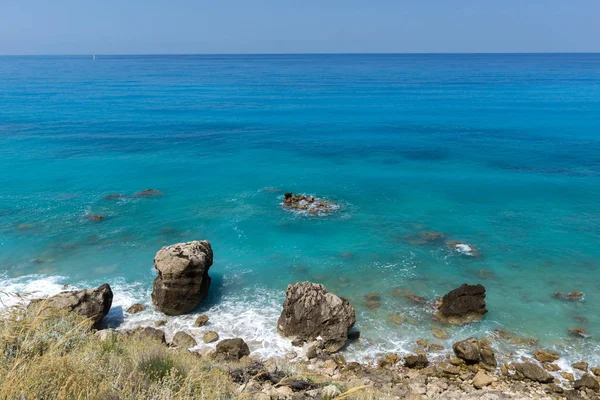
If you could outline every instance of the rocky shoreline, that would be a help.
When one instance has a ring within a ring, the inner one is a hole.
[[[488,338],[469,338],[456,342],[444,359],[429,360],[428,351],[440,349],[424,340],[417,341],[420,350],[409,355],[382,354],[369,363],[346,362],[340,351],[360,337],[360,332],[353,329],[356,319],[354,307],[345,299],[327,291],[323,285],[309,282],[288,285],[280,318],[274,324],[281,335],[290,340],[295,349],[282,358],[274,357],[265,360],[253,355],[247,343],[241,338],[220,338],[218,332],[206,331],[201,339],[205,343],[216,343],[216,350],[206,353],[193,352],[199,357],[220,362],[233,381],[238,385],[238,393],[245,398],[282,399],[361,398],[360,392],[376,393],[373,398],[507,399],[530,398],[600,399],[599,367],[590,366],[582,361],[572,365],[574,372],[564,371],[555,363],[561,355],[545,349],[538,349],[531,359],[513,358],[497,359],[493,341]],[[153,285],[152,300],[156,309],[167,315],[181,315],[193,311],[207,295],[210,287],[209,270],[213,262],[213,252],[209,241],[196,241],[167,246],[158,251],[153,263],[158,274]],[[96,289],[63,292],[44,300],[33,300],[28,307],[32,309],[67,311],[89,318],[97,329],[111,307],[113,294],[109,285],[105,284]],[[432,317],[442,323],[462,325],[479,321],[488,312],[485,301],[485,287],[465,284],[437,300]],[[185,350],[197,348],[198,339],[188,332],[178,331],[168,344],[160,326],[144,326],[132,330],[98,329],[94,334],[100,342],[127,337],[157,341],[173,349]],[[200,315],[193,326],[210,325],[209,317]],[[143,304],[135,304],[126,311],[132,315],[143,310]],[[575,293],[556,297],[568,299],[581,297]],[[509,333],[498,331],[498,337],[509,338]],[[312,376],[318,376],[329,384],[318,383]],[[294,369],[294,375],[282,371]],[[345,395],[340,388],[347,388]]]

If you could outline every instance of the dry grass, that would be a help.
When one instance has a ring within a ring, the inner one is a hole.
[[[122,337],[101,341],[90,331],[90,323],[86,319],[63,313],[38,312],[17,306],[0,321],[0,399],[120,399],[124,400],[145,399],[203,399],[210,400],[233,399],[235,386],[226,373],[202,359],[185,351],[175,351],[153,340],[141,341],[133,337]]]

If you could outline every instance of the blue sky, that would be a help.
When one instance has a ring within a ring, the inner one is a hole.
[[[0,0],[0,54],[93,54],[208,53],[312,53],[383,52],[600,52],[600,0],[371,0],[367,1],[349,0],[76,0]]]

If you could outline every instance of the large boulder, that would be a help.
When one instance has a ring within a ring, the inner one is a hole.
[[[64,310],[76,313],[91,320],[96,328],[99,326],[102,320],[108,313],[112,305],[113,295],[111,288],[108,284],[104,284],[95,289],[89,288],[77,291],[71,291],[63,292],[45,299],[31,301],[30,307],[42,307],[42,310]]]
[[[348,338],[348,332],[356,322],[355,309],[347,300],[327,291],[323,285],[307,282],[303,282],[288,286],[282,312],[278,322],[278,330],[284,337],[294,337],[301,340],[308,341],[321,340],[325,349],[329,353],[337,352],[345,345]]]
[[[154,266],[158,274],[153,285],[152,300],[159,310],[169,315],[180,315],[190,312],[196,308],[207,295],[211,279],[208,274],[209,269],[213,261],[213,253],[209,241],[193,241],[186,243],[181,243],[164,247],[158,251],[154,259]]]
[[[479,284],[473,285],[464,284],[448,293],[442,298],[437,310],[433,315],[442,322],[452,324],[464,324],[476,321],[481,320],[484,314],[487,313],[485,298],[485,287]]]
[[[515,363],[514,366],[516,370],[521,376],[530,380],[542,383],[549,383],[553,382],[553,376],[545,370],[539,366],[532,363]]]
[[[216,353],[217,357],[222,358],[226,360],[235,361],[240,360],[241,358],[250,354],[249,346],[240,338],[235,338],[233,339],[226,339],[219,342],[216,347]]]
[[[590,389],[594,391],[600,391],[600,383],[590,374],[586,373],[579,379],[575,381],[573,387],[576,389],[583,389],[585,388]]]
[[[487,342],[472,337],[453,344],[453,349],[456,357],[462,360],[467,364],[475,364],[479,363],[483,368],[492,370],[497,367],[497,363],[494,352]]]

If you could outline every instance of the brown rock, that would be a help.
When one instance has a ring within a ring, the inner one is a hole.
[[[594,375],[599,376],[600,376],[600,367],[592,367],[591,370]]]
[[[209,332],[204,333],[203,338],[203,342],[206,343],[211,343],[216,341],[219,340],[219,336],[217,332],[211,331],[207,331]]]
[[[127,313],[131,314],[135,314],[140,312],[144,310],[145,308],[145,306],[141,304],[137,303],[135,304],[134,304],[127,309]]]
[[[453,350],[457,357],[463,360],[468,364],[474,364],[480,362],[480,350],[479,341],[475,338],[469,338],[462,341],[458,342],[453,345]]]
[[[481,285],[470,285],[464,284],[460,287],[450,292],[443,297],[439,308],[433,315],[442,322],[453,324],[463,324],[481,320],[484,314],[487,313],[485,298],[485,288]]]
[[[544,363],[551,363],[560,359],[560,355],[557,353],[553,351],[545,350],[538,350],[534,352],[534,358],[538,361]]]
[[[147,189],[142,191],[134,193],[131,197],[144,198],[152,198],[159,197],[163,196],[163,192],[153,189]]]
[[[584,295],[582,292],[574,291],[569,293],[564,293],[558,292],[554,293],[554,297],[564,300],[574,301],[578,301],[583,300]]]
[[[158,341],[162,343],[166,343],[165,335],[164,331],[150,327],[139,327],[133,330],[125,331],[126,335],[134,336],[138,339],[142,340],[153,340]]]
[[[544,365],[543,363],[543,368],[547,370],[547,371],[554,372],[560,371],[560,366],[559,366],[556,364],[551,364],[545,363]]]
[[[587,332],[584,328],[576,327],[572,328],[570,328],[568,329],[569,335],[576,337],[582,338],[586,338],[589,336]]]
[[[205,315],[201,315],[195,320],[194,325],[196,327],[201,327],[206,325],[209,320],[209,317]]]
[[[157,252],[154,261],[154,266],[158,274],[153,285],[152,300],[159,310],[168,315],[180,315],[193,311],[207,295],[211,279],[208,274],[209,269],[213,261],[213,253],[209,241],[194,241],[164,247]]]
[[[404,323],[406,319],[403,317],[399,315],[392,315],[388,316],[388,321],[391,323],[398,325],[400,325]]]
[[[491,384],[494,380],[494,379],[486,374],[483,370],[479,370],[473,379],[473,386],[478,389],[480,389]]]
[[[565,372],[561,372],[560,375],[565,379],[568,381],[573,382],[575,379],[574,375],[571,373]]]
[[[378,293],[368,293],[370,294],[365,294],[365,296],[364,296],[367,301],[380,301],[381,297],[382,296]]]
[[[518,373],[525,378],[534,381],[541,383],[550,383],[553,381],[553,377],[546,371],[537,365],[530,363],[516,363],[514,365]]]
[[[404,364],[405,367],[413,369],[422,369],[428,366],[429,362],[427,358],[424,354],[417,354],[415,355],[409,355],[405,357]]]
[[[575,370],[576,369],[587,372],[589,365],[588,363],[583,361],[578,361],[580,362],[573,363],[572,366]]]
[[[587,373],[586,373],[579,379],[574,382],[573,387],[576,389],[582,389],[586,388],[597,392],[600,391],[600,383],[591,375]]]
[[[100,222],[105,220],[106,218],[105,216],[96,214],[90,214],[89,216],[88,214],[88,219],[93,222]]]
[[[216,347],[216,355],[228,360],[239,361],[242,357],[250,355],[250,351],[247,344],[240,338],[233,339],[226,339],[219,342]]]
[[[434,336],[439,339],[448,339],[449,337],[448,333],[445,330],[437,328],[432,328],[432,330],[431,330]]]
[[[181,348],[191,348],[197,346],[197,343],[195,339],[190,335],[184,332],[180,331],[178,331],[174,336],[172,342],[171,341],[171,346]]]

